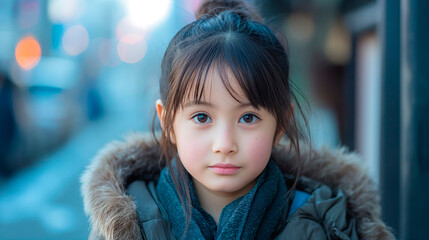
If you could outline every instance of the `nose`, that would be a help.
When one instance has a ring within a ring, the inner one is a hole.
[[[213,152],[217,154],[226,155],[237,152],[238,151],[238,147],[235,134],[233,129],[231,127],[225,126],[216,130],[212,148]]]

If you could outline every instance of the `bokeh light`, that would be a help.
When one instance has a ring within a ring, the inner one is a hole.
[[[147,35],[147,31],[144,30],[146,29],[139,28],[132,24],[132,23],[128,17],[123,17],[118,23],[116,27],[116,32],[115,30],[116,36],[119,40],[127,35],[128,35],[132,34],[141,36],[141,39]]]
[[[128,16],[132,24],[138,27],[143,28],[148,28],[158,23],[167,17],[169,13],[171,8],[172,2],[171,0],[159,0],[153,1],[145,0],[147,1],[139,0],[125,0],[124,2],[127,10]]]
[[[202,0],[184,0],[184,2],[183,2],[185,10],[189,13],[191,14],[187,15],[189,21],[193,20],[195,18],[195,14],[197,11],[202,2]]]
[[[64,49],[68,54],[73,55],[77,55],[85,51],[88,46],[89,42],[89,36],[87,31],[84,26],[80,25],[76,25],[71,27],[64,33],[62,40],[62,45]]]
[[[39,62],[41,58],[41,48],[39,42],[32,36],[29,36],[22,38],[18,43],[15,49],[15,54],[16,60],[19,66],[22,68],[27,70],[32,68],[36,66]]]
[[[40,5],[39,1],[36,1],[32,0],[30,1],[20,1],[18,7],[19,5],[18,18],[19,26],[22,28],[30,28],[36,25],[40,17]]]
[[[123,62],[128,63],[136,63],[138,62],[145,56],[147,48],[146,41],[142,40],[141,36],[132,34],[130,34],[121,38],[118,44],[117,49],[117,50],[119,57]]]
[[[313,37],[315,29],[315,24],[313,19],[311,15],[307,13],[301,12],[296,12],[298,13],[293,13],[289,15],[286,19],[286,31],[291,34],[287,35],[297,42],[305,43],[307,42]]]
[[[351,37],[344,25],[340,22],[338,22],[331,27],[328,32],[327,37],[324,48],[325,56],[326,54],[327,59],[336,64],[346,64],[350,58],[351,54]]]
[[[62,23],[67,22],[76,18],[78,14],[78,10],[81,9],[81,4],[80,0],[49,0],[48,5],[48,15],[51,21],[55,23]]]

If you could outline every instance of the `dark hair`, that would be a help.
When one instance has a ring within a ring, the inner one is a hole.
[[[159,144],[171,173],[187,218],[187,227],[190,221],[191,209],[189,190],[185,180],[185,171],[181,162],[177,160],[178,174],[172,171],[171,160],[177,156],[177,150],[170,138],[173,134],[173,122],[177,111],[188,98],[197,102],[201,100],[209,70],[216,69],[225,87],[234,99],[240,102],[240,98],[231,86],[227,76],[228,71],[234,76],[252,106],[258,109],[262,107],[266,109],[275,117],[277,124],[277,133],[283,133],[290,139],[291,145],[296,151],[298,160],[297,169],[299,176],[299,140],[303,135],[299,128],[292,105],[293,101],[302,115],[302,110],[291,88],[291,83],[289,79],[289,55],[285,38],[280,33],[276,33],[261,22],[261,17],[242,1],[206,1],[197,12],[197,19],[184,27],[173,37],[165,53],[162,63],[162,73],[160,81],[160,91],[161,99],[164,105],[163,128],[163,133]]]

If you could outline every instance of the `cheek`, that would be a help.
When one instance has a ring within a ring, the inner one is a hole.
[[[177,135],[177,148],[179,156],[183,164],[187,166],[187,163],[194,163],[198,161],[202,161],[207,149],[207,145],[206,140],[202,139],[201,135],[195,134],[192,131],[183,132]]]
[[[258,136],[255,136],[251,138],[248,138],[252,140],[248,143],[248,149],[249,157],[251,157],[253,163],[259,165],[259,164],[264,165],[266,164],[271,154],[273,138],[274,137],[270,134],[258,134]]]

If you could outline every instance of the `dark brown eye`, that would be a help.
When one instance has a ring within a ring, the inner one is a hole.
[[[245,115],[241,117],[240,122],[249,124],[253,123],[258,119],[259,119],[256,115],[252,114],[245,114]]]
[[[210,116],[209,118],[206,114],[201,113],[197,113],[199,114],[194,115],[193,120],[198,123],[202,123],[200,124],[204,123],[211,122]]]

